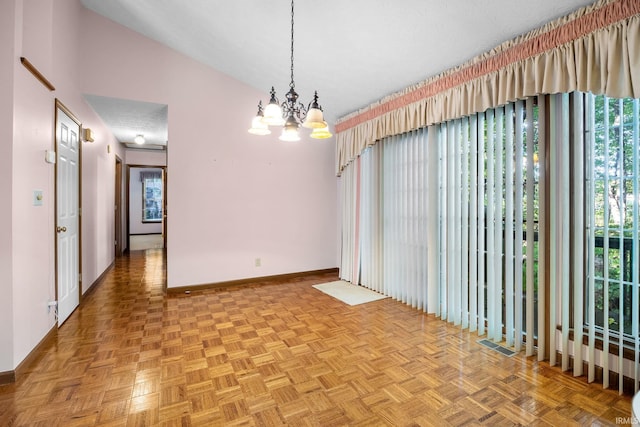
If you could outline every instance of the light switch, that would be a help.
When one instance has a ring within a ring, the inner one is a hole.
[[[34,190],[33,193],[33,205],[36,206],[42,206],[43,204],[43,191],[41,190]]]

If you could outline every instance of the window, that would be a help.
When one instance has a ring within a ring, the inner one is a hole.
[[[341,277],[362,284],[413,306],[433,313],[482,335],[487,327],[492,338],[500,341],[504,335],[508,344],[518,350],[526,343],[528,356],[534,353],[534,342],[544,325],[544,316],[539,316],[539,275],[544,273],[540,245],[544,246],[544,235],[538,232],[541,208],[544,174],[540,166],[544,156],[539,137],[539,116],[544,114],[534,97],[466,117],[387,138],[364,151],[358,159],[344,169],[342,178],[345,212],[345,236]]]
[[[591,137],[588,146],[590,150],[587,165],[587,192],[592,201],[592,208],[586,212],[592,232],[587,256],[590,262],[591,280],[587,281],[588,286],[593,286],[594,319],[586,319],[586,325],[592,323],[602,334],[616,336],[621,332],[625,340],[638,334],[638,288],[640,284],[639,257],[638,253],[640,220],[638,211],[640,167],[638,99],[614,99],[603,96],[587,95],[587,118],[584,132]]]
[[[560,354],[563,371],[573,367],[574,375],[583,375],[583,365],[587,366],[590,383],[595,379],[596,366],[602,367],[603,387],[609,387],[609,372],[620,372],[640,384],[640,163],[639,100],[613,99],[574,92],[529,98],[466,117],[382,140],[345,168],[342,177],[353,235],[347,253],[362,256],[342,266],[348,271],[359,271],[351,277],[367,286],[499,342],[505,339],[507,346],[531,354],[556,366]],[[635,360],[634,372],[627,370],[625,358]],[[611,363],[595,351],[613,355]],[[622,392],[623,381],[617,381]]]
[[[145,223],[162,221],[162,210],[163,186],[162,173],[157,171],[153,171],[149,172],[141,172],[140,174],[142,185],[142,207],[142,222]]]

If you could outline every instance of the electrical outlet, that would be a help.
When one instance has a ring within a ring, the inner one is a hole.
[[[255,261],[255,265],[256,267],[260,267],[261,265],[261,258],[256,258]]]

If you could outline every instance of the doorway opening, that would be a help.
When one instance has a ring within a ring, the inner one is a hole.
[[[127,165],[127,174],[127,247],[129,251],[166,248],[166,167],[150,165]]]

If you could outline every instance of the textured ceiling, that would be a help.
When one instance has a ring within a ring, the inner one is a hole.
[[[332,125],[336,119],[388,95],[464,62],[504,42],[591,3],[590,0],[401,0],[297,0],[295,4],[295,81],[300,100],[306,104],[317,89],[327,119]],[[264,101],[268,101],[268,89],[275,86],[281,100],[288,88],[290,73],[290,2],[286,0],[249,0],[233,1],[211,0],[81,0],[87,8],[265,92]]]
[[[83,96],[119,141],[132,148],[159,149],[166,148],[168,137],[167,119],[168,115],[168,105],[121,99],[92,95]],[[134,138],[141,133],[145,139],[145,145],[141,146],[134,143]]]

